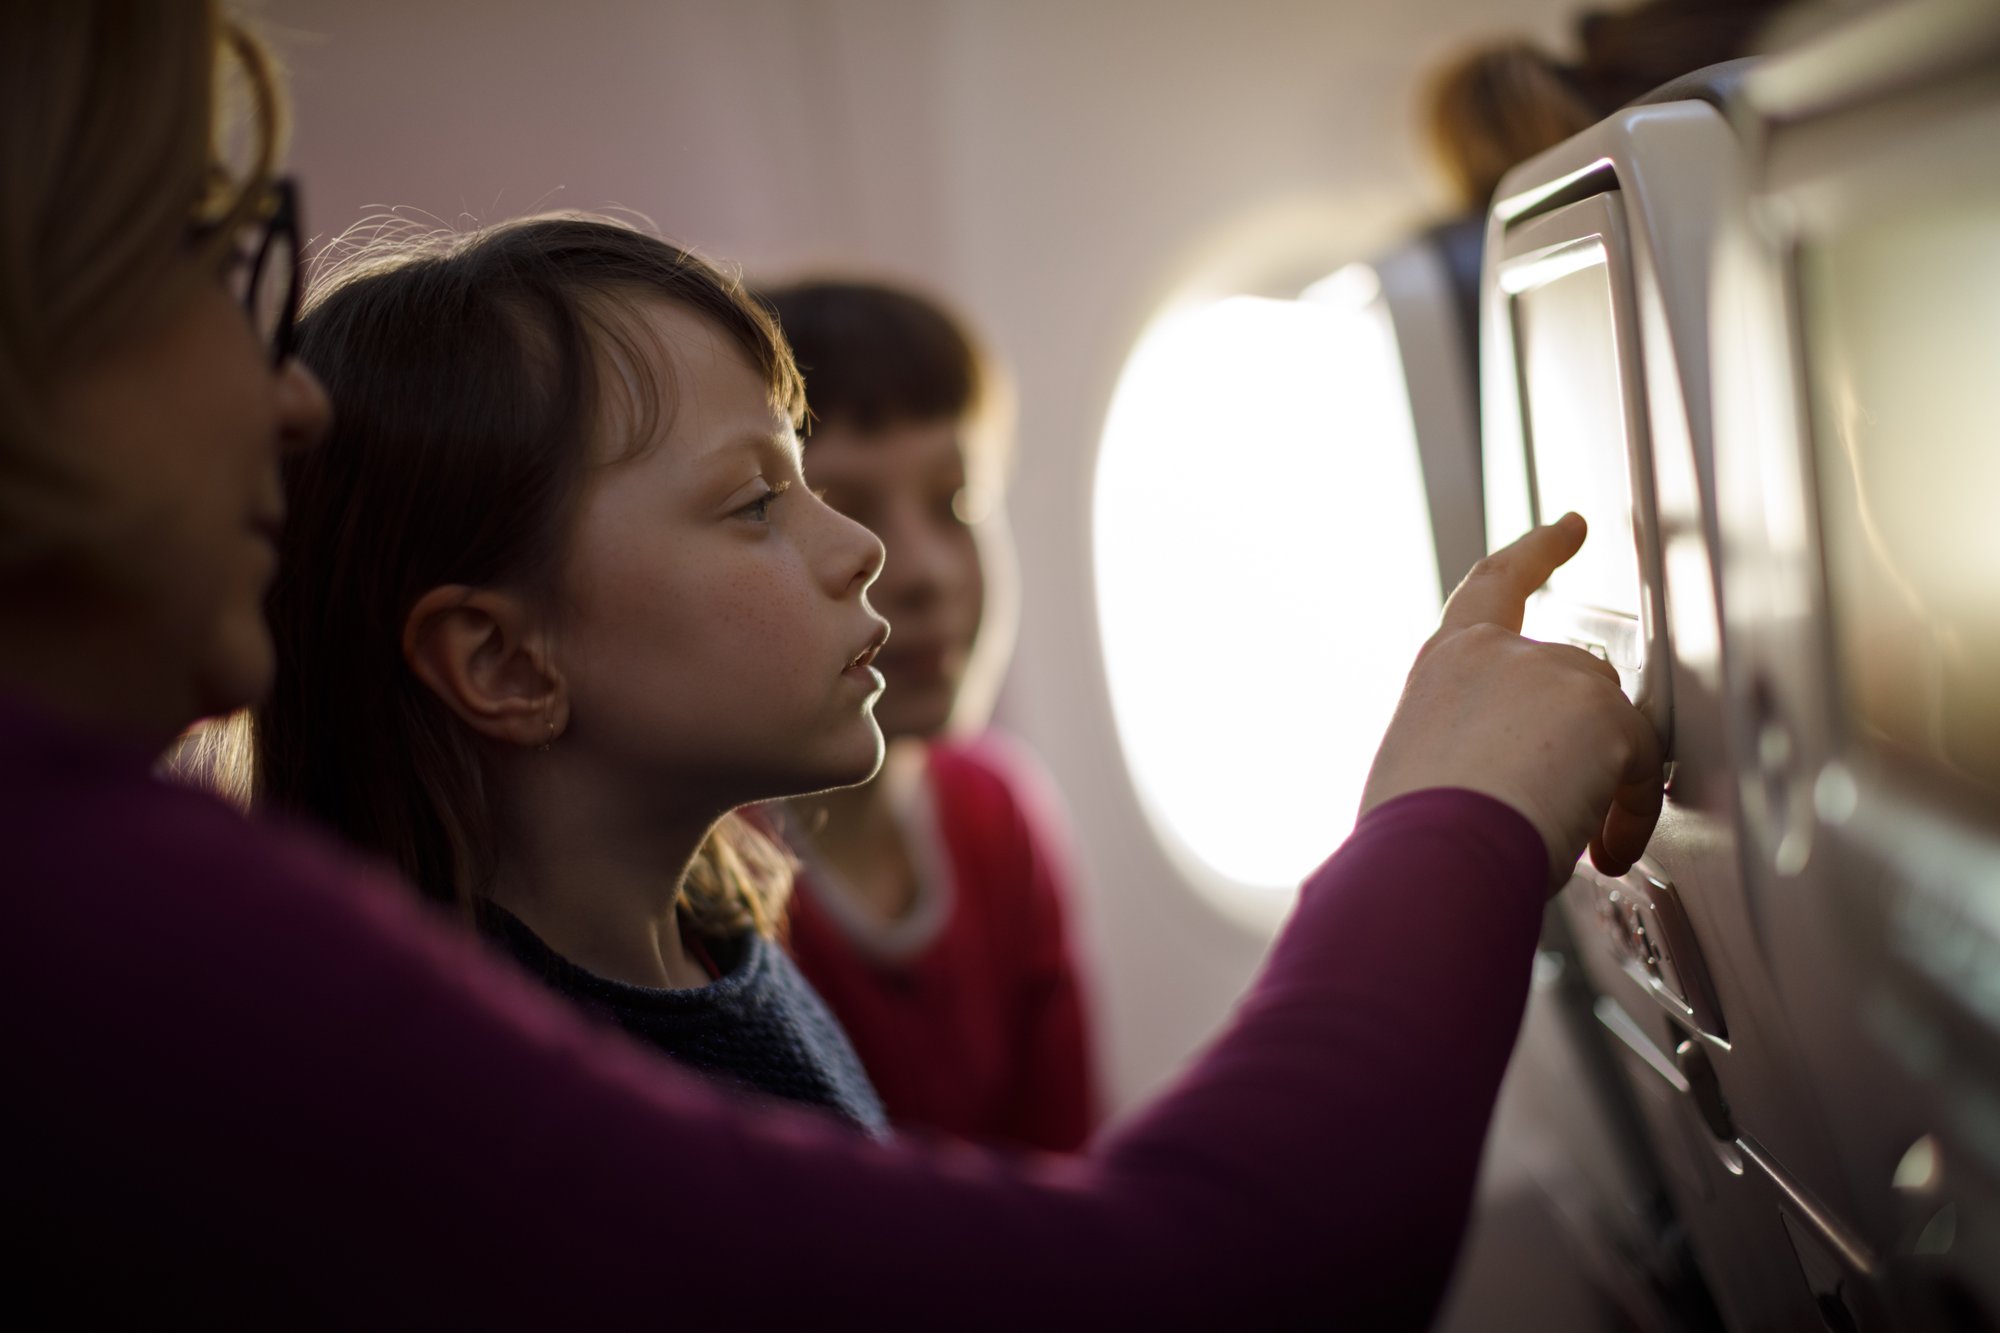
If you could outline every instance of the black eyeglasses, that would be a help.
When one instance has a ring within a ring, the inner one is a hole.
[[[227,280],[233,295],[243,304],[258,338],[269,348],[274,368],[290,356],[301,291],[301,278],[296,185],[290,178],[279,178],[269,186],[268,206],[262,218],[248,223],[227,269]]]

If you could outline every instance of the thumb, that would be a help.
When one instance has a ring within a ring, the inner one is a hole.
[[[1459,629],[1482,623],[1496,624],[1518,633],[1522,624],[1527,599],[1546,582],[1550,575],[1579,551],[1588,530],[1582,517],[1571,511],[1552,523],[1538,527],[1478,562],[1446,601],[1439,630]]]

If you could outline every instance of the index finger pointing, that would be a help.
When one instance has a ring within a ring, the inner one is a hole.
[[[1527,600],[1554,572],[1580,549],[1587,532],[1585,521],[1573,511],[1552,523],[1534,529],[1478,563],[1447,599],[1440,622],[1440,629],[1462,628],[1481,623],[1496,624],[1519,633]]]

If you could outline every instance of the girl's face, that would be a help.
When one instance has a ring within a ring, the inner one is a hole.
[[[69,371],[53,386],[52,439],[83,469],[91,489],[87,565],[60,603],[33,614],[39,632],[76,648],[71,696],[102,723],[161,743],[198,716],[234,709],[255,699],[269,684],[274,655],[262,612],[284,510],[278,470],[282,451],[315,443],[329,424],[328,400],[315,379],[293,360],[275,372],[242,307],[213,275],[200,274],[180,306]]]
[[[718,808],[865,781],[880,763],[883,743],[872,712],[882,681],[869,663],[888,626],[869,606],[866,593],[882,566],[882,546],[868,530],[824,505],[802,483],[797,440],[787,417],[770,403],[766,382],[728,340],[691,312],[657,301],[640,312],[645,332],[671,353],[667,379],[675,402],[665,437],[633,457],[598,467],[587,486],[564,575],[555,641],[571,718],[562,740],[653,786],[666,801],[712,801]]]
[[[888,687],[876,713],[888,738],[935,736],[949,723],[980,626],[985,598],[985,578],[978,542],[964,515],[967,474],[960,421],[945,419],[900,424],[865,433],[837,421],[816,426],[805,457],[810,481],[834,507],[878,534],[886,550],[886,564],[872,596],[897,629],[878,662]]]

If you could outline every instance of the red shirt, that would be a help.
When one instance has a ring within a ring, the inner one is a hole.
[[[934,828],[937,864],[927,867],[924,846],[911,848],[927,893],[945,897],[944,917],[907,953],[875,947],[845,924],[832,888],[803,874],[791,908],[789,943],[797,962],[846,1029],[893,1122],[979,1141],[1063,1151],[1078,1149],[1096,1126],[1098,1105],[1084,1000],[1067,928],[1068,856],[1053,792],[1019,753],[990,737],[968,744],[937,744],[929,751],[925,805],[916,815],[915,843]]]

